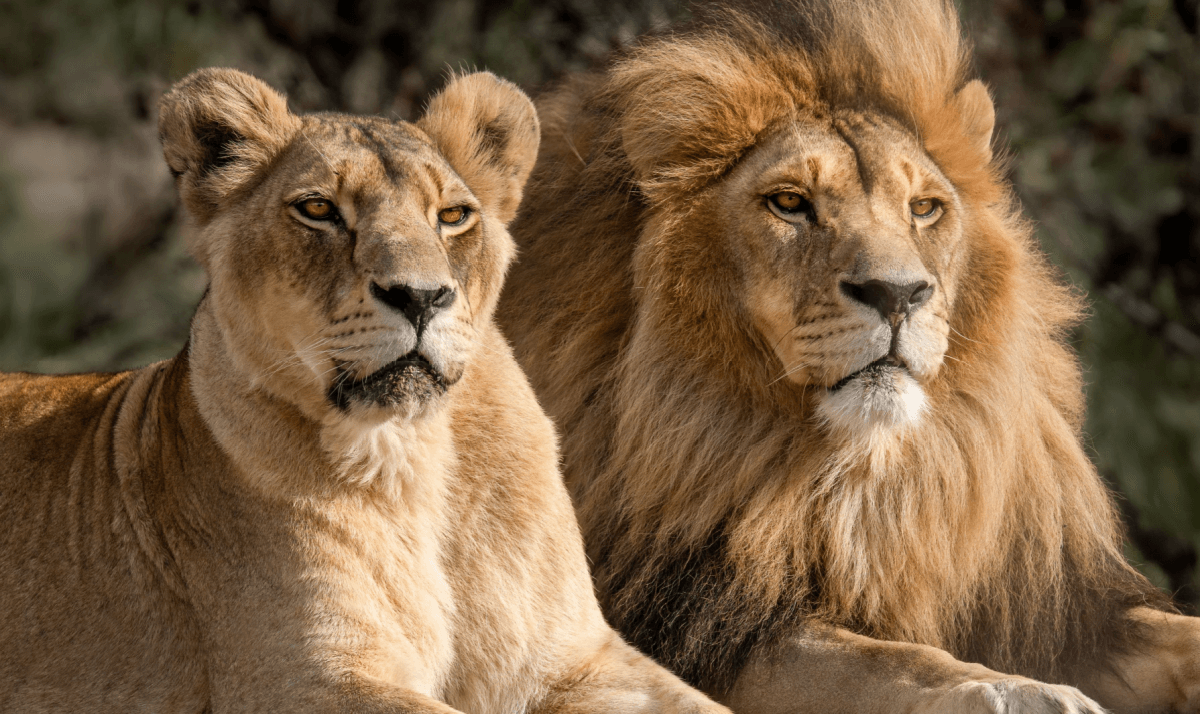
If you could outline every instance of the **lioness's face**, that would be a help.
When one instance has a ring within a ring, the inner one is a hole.
[[[531,101],[513,85],[484,72],[454,78],[416,125],[382,118],[325,114],[298,116],[288,110],[284,99],[261,81],[231,69],[200,70],[179,83],[163,100],[160,121],[165,153],[183,200],[198,224],[193,248],[212,281],[206,300],[231,363],[230,378],[241,378],[323,420],[331,414],[377,421],[423,413],[462,378],[490,321],[514,244],[504,226],[513,216],[536,153],[539,128]]]
[[[513,248],[504,227],[483,214],[481,203],[420,130],[411,125],[374,118],[320,116],[305,118],[299,135],[277,159],[276,168],[246,200],[243,210],[217,220],[216,231],[239,237],[214,254],[211,265],[214,295],[235,295],[243,313],[250,305],[256,320],[247,349],[260,364],[251,370],[269,379],[275,371],[285,375],[291,390],[304,380],[336,409],[417,409],[454,386],[475,351],[481,320],[486,320]],[[257,217],[250,225],[238,225],[246,214]]]
[[[957,193],[908,131],[881,117],[844,112],[833,116],[798,120],[781,129],[750,152],[719,189],[729,248],[745,281],[748,314],[781,365],[781,377],[820,393],[819,411],[831,421],[854,430],[875,426],[902,426],[917,421],[925,406],[924,388],[940,370],[947,349],[948,311],[956,290],[953,278],[963,232],[962,208]]]

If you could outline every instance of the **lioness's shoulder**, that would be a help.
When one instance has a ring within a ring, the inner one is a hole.
[[[82,415],[102,407],[110,397],[113,391],[129,377],[130,372],[58,375],[45,375],[25,373],[0,373],[0,427],[6,431],[43,423],[60,414]]]
[[[67,474],[75,450],[70,446],[82,444],[95,429],[113,398],[132,373],[86,374],[56,376],[19,373],[0,373],[0,474],[9,474],[4,479],[5,485],[22,491],[26,486],[16,485],[9,479],[44,479],[48,473]]]

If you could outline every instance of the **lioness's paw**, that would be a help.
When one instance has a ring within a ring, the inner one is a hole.
[[[1106,711],[1098,704],[1073,687],[1047,684],[1028,679],[1014,677],[992,682],[973,681],[958,685],[935,699],[931,707],[921,710],[927,712],[998,714],[1102,714]]]

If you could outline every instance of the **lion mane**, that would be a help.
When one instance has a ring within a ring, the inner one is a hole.
[[[522,253],[500,307],[501,320],[536,391],[563,433],[564,462],[605,613],[623,635],[694,684],[715,692],[731,684],[752,653],[816,618],[874,637],[933,645],[965,660],[1050,681],[1064,681],[1081,657],[1128,648],[1139,634],[1119,613],[1139,604],[1163,605],[1162,595],[1125,561],[1113,501],[1080,444],[1084,402],[1080,367],[1067,341],[1083,305],[1041,254],[1006,182],[1003,158],[983,162],[969,138],[980,117],[952,99],[972,79],[968,51],[952,3],[941,0],[877,3],[815,0],[711,11],[683,29],[644,40],[599,71],[572,78],[540,100],[543,148],[514,231]],[[748,323],[741,297],[712,248],[714,232],[695,209],[763,137],[802,107],[811,112],[846,106],[888,117],[912,133],[960,193],[968,216],[959,295],[951,306],[949,346],[920,423],[883,450],[830,430],[809,392],[779,382],[781,367]]]

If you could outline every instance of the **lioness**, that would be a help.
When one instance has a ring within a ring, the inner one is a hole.
[[[513,246],[507,231],[537,150],[537,119],[531,103],[516,87],[485,72],[456,78],[416,125],[368,117],[290,114],[282,96],[245,73],[215,69],[198,71],[177,84],[160,103],[163,150],[195,229],[193,249],[211,281],[193,321],[189,345],[174,359],[126,373],[55,376],[12,374],[0,377],[0,710],[30,712],[545,712],[724,712],[626,644],[605,624],[595,600],[570,502],[557,473],[555,436],[491,318]]]
[[[955,10],[948,0],[783,0],[725,12],[673,33],[647,40],[600,71],[575,78],[543,99],[543,149],[514,232],[522,252],[498,314],[541,400],[564,433],[564,463],[607,616],[632,642],[739,712],[1098,711],[1101,704],[1123,712],[1200,710],[1200,621],[1171,613],[1159,592],[1124,561],[1112,500],[1081,446],[1081,371],[1065,338],[1081,307],[1038,250],[992,150],[994,109],[985,86],[972,77]]]

